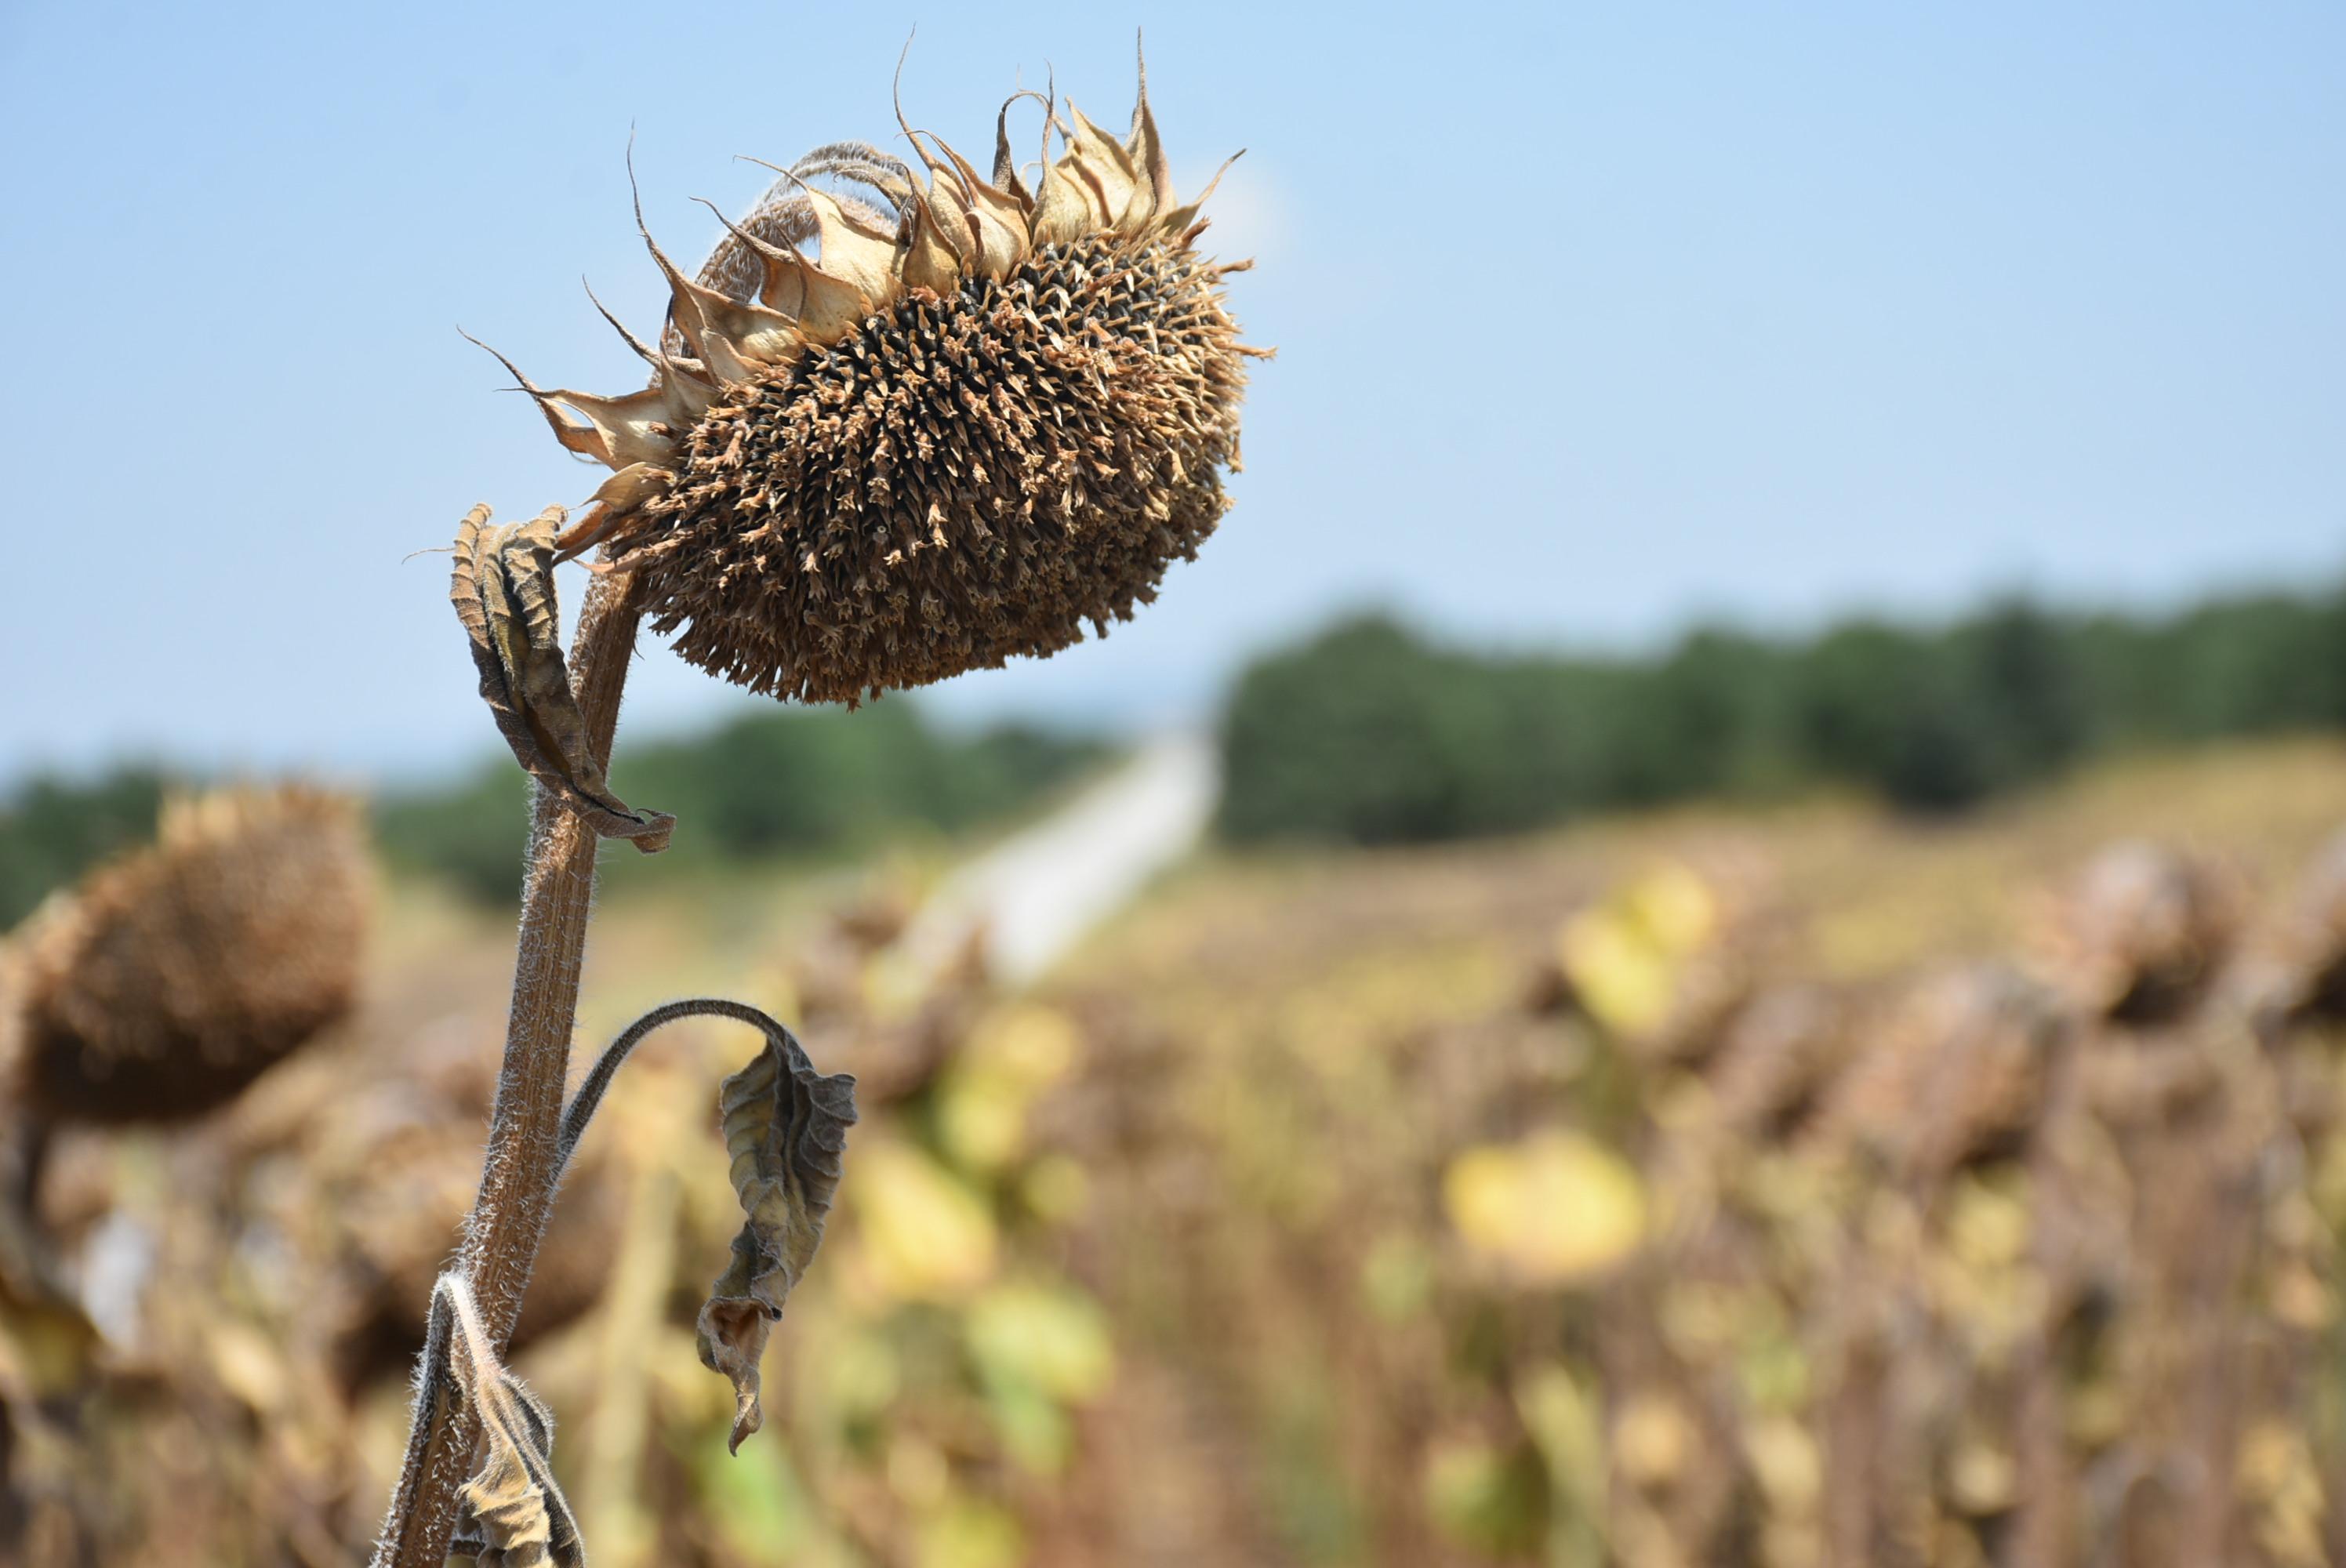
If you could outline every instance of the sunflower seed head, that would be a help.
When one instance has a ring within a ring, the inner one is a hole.
[[[55,1116],[100,1123],[170,1122],[201,1115],[235,1096],[250,1080],[349,1013],[358,990],[372,877],[354,805],[305,787],[268,790],[228,789],[167,806],[156,845],[94,871],[75,891],[45,908],[23,942],[18,1071],[26,1100]]]
[[[613,568],[643,573],[648,613],[688,660],[750,689],[808,701],[847,700],[1058,650],[1150,602],[1169,563],[1192,557],[1227,509],[1222,473],[1237,467],[1245,347],[1222,298],[1224,268],[1198,254],[1201,200],[1178,202],[1144,83],[1128,135],[1110,137],[1068,103],[1045,103],[1044,163],[1031,190],[1018,177],[1004,115],[992,179],[941,139],[906,128],[919,168],[858,142],[823,146],[791,168],[690,279],[651,244],[673,296],[663,343],[650,386],[627,397],[604,398],[525,384],[566,445],[631,478],[607,487],[570,548],[600,543]],[[876,201],[815,188],[817,178],[858,184]]]

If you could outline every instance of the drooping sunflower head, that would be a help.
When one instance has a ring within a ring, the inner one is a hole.
[[[102,1124],[176,1121],[201,1115],[234,1097],[255,1077],[344,1016],[353,1007],[361,975],[372,875],[355,804],[299,786],[267,790],[227,789],[167,804],[155,844],[98,869],[34,917],[13,961],[16,1092],[48,1116]]]
[[[669,320],[657,349],[621,331],[654,372],[644,391],[607,399],[524,382],[565,445],[615,470],[563,543],[570,555],[599,543],[609,568],[638,573],[652,622],[688,661],[751,689],[809,701],[846,700],[1058,650],[1148,601],[1170,562],[1191,557],[1227,508],[1222,473],[1237,465],[1244,356],[1219,283],[1245,263],[1216,265],[1193,249],[1207,221],[1176,197],[1143,78],[1127,134],[1111,137],[1072,106],[1024,92],[1003,107],[990,177],[937,137],[904,128],[918,167],[861,143],[829,144],[801,158],[690,278],[646,237],[672,292]],[[1043,104],[1042,159],[1030,184],[1010,148],[1010,110],[1023,97]],[[862,188],[872,199],[813,186],[818,178]]]

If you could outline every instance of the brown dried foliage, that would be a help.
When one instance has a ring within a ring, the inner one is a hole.
[[[746,1216],[727,1269],[713,1285],[697,1319],[698,1348],[704,1364],[729,1378],[736,1390],[737,1410],[728,1445],[731,1451],[762,1425],[760,1363],[772,1325],[781,1318],[788,1297],[813,1260],[841,1178],[847,1128],[857,1120],[852,1075],[819,1074],[789,1030],[770,1026],[760,1055],[724,1082],[718,1100],[733,1182]]]
[[[2345,1055],[2314,981],[2343,955],[2314,876],[2303,914],[2244,947],[2239,904],[2216,869],[2160,849],[2131,844],[2100,857],[2065,892],[2039,963],[2057,988],[1994,962],[1914,979],[1889,1003],[1803,989],[1759,996],[1710,1077],[1719,1137],[1691,1127],[1656,1144],[1647,1171],[1665,1209],[1699,1217],[1665,1235],[1607,1291],[1596,1335],[1613,1479],[1602,1532],[1617,1558],[1635,1562],[2168,1565],[2335,1561],[2346,1539],[2333,1483],[2338,1449],[2319,1362],[2337,1343],[2336,1240],[2314,1217],[2335,1162]],[[1825,1080],[1812,1116],[1786,1116],[1785,1074]],[[1854,1051],[1832,1043],[1863,1022]]]
[[[2315,983],[2346,961],[2333,885],[2318,873],[2300,901],[2239,931],[2204,926],[2214,978],[2187,1010],[2145,1021],[1989,963],[1850,983],[1766,975],[1715,1020],[1716,1047],[1660,1058],[1560,1009],[1510,1006],[1504,974],[1453,1021],[1385,1030],[1390,1002],[1357,965],[1334,977],[1352,1011],[1299,1007],[1293,950],[1278,960],[1280,1023],[1250,1033],[1247,931],[1217,932],[1212,1007],[1239,1020],[1229,1035],[1137,1021],[1155,980],[1118,964],[1070,1014],[1086,1037],[1080,1068],[1035,1110],[1033,1156],[1083,1167],[1087,1207],[1029,1229],[1019,1165],[989,1186],[1012,1270],[1066,1268],[1114,1317],[1116,1380],[1081,1406],[1065,1471],[1023,1471],[955,1379],[915,1352],[960,1304],[907,1304],[895,1325],[905,1381],[884,1412],[826,1403],[842,1322],[876,1333],[865,1280],[877,1212],[850,1207],[774,1352],[792,1428],[754,1462],[793,1467],[824,1526],[877,1563],[930,1562],[920,1510],[891,1487],[895,1453],[936,1451],[956,1492],[1017,1519],[1028,1563],[1290,1563],[1303,1557],[1286,1500],[1309,1482],[1353,1519],[1341,1560],[1454,1568],[1494,1562],[1818,1564],[2313,1563],[2346,1559],[2340,1496],[2338,1226],[2346,1206],[2346,1013]],[[162,1235],[199,1239],[153,1298],[190,1319],[168,1381],[120,1382],[51,1446],[92,1561],[260,1561],[306,1527],[311,1562],[362,1540],[374,1483],[341,1478],[364,1447],[308,1406],[344,1397],[304,1348],[308,1320],[334,1312],[335,1237],[287,1221],[307,1205],[410,1240],[420,1268],[444,1247],[445,1217],[406,1229],[353,1209],[332,1161],[382,1160],[396,1196],[469,1176],[479,1115],[406,1157],[357,1149],[357,1123],[292,1115],[305,1139],[217,1187],[176,1181]],[[1640,1165],[1656,1217],[1644,1251],[1606,1279],[1537,1285],[1474,1268],[1440,1216],[1440,1175],[1458,1151],[1565,1120]],[[843,921],[819,978],[794,945],[791,986],[831,1054],[868,1068],[866,1110],[883,1141],[916,1140],[954,1083],[981,1004],[959,983],[908,1016],[867,994],[892,919]],[[772,1560],[773,1541],[731,1536],[715,1522],[738,1494],[709,1485],[733,1400],[693,1398],[690,1372],[650,1403],[656,1438],[620,1471],[657,1529],[597,1554],[714,1568]],[[627,1419],[587,1397],[589,1338],[627,1355],[687,1357],[697,1294],[740,1211],[719,1191],[628,1223],[684,1227],[642,1309],[657,1342],[595,1327],[528,1369],[580,1426],[572,1471]],[[554,1555],[556,1506],[525,1394],[475,1377],[513,1443],[474,1468],[465,1550],[530,1550],[540,1505]],[[312,1053],[180,1147],[191,1156],[310,1075],[390,1123],[440,1115],[407,1098],[430,1044],[403,1027],[382,1038],[372,1069]],[[273,1229],[302,1241],[299,1288],[267,1307],[234,1283],[239,1237]],[[220,1309],[257,1324],[287,1370],[266,1380],[191,1332]],[[661,1112],[607,1142],[655,1166],[699,1163]],[[1437,1506],[1428,1482],[1460,1451],[1491,1456],[1473,1512]],[[1565,1374],[1586,1396],[1588,1449],[1566,1451],[1537,1416]],[[1566,892],[1500,916],[1516,934],[1542,935]],[[154,1446],[106,1450],[104,1420]],[[0,1557],[21,1542],[0,1499]]]
[[[648,854],[667,847],[675,820],[666,813],[635,810],[610,791],[576,697],[564,652],[554,566],[563,508],[550,506],[526,524],[492,524],[487,505],[475,505],[461,522],[455,542],[450,597],[469,639],[480,681],[479,689],[516,759],[533,778],[604,836],[628,839]]]

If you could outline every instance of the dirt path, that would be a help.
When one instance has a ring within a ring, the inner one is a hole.
[[[952,875],[931,900],[906,934],[903,949],[913,969],[928,973],[947,962],[981,930],[993,972],[1003,983],[1015,988],[1034,982],[1096,923],[1111,914],[1199,840],[1209,821],[1219,790],[1219,760],[1210,737],[1181,732],[1148,741],[1124,766],[1043,822],[1010,839]]]

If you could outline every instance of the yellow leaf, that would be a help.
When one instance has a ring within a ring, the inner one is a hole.
[[[972,1499],[959,1499],[924,1522],[919,1531],[916,1568],[1014,1568],[1025,1560],[1025,1542],[1016,1520],[998,1506]]]
[[[2025,1259],[2030,1237],[2031,1217],[2026,1189],[2012,1182],[1994,1183],[1968,1175],[1959,1179],[1950,1196],[1947,1222],[1948,1247],[1964,1265],[1973,1268],[2010,1268]]]
[[[844,1421],[863,1420],[881,1414],[896,1398],[903,1381],[899,1350],[883,1334],[859,1328],[847,1332],[813,1359],[810,1370],[819,1379],[826,1404]]]
[[[1027,1116],[1037,1095],[1067,1075],[1078,1060],[1081,1040],[1072,1021],[1057,1010],[1025,1004],[994,1015],[977,1029],[939,1091],[939,1130],[947,1152],[968,1169],[990,1173],[1008,1166],[1025,1151]]]
[[[1667,1020],[1674,995],[1675,971],[1668,957],[1613,910],[1600,909],[1581,913],[1566,924],[1560,940],[1561,964],[1588,1012],[1606,1027],[1626,1033],[1644,1033],[1658,1027]]]
[[[207,1335],[212,1369],[224,1387],[260,1416],[272,1415],[283,1410],[289,1398],[289,1371],[283,1346],[250,1324],[231,1319],[215,1321]]]
[[[1617,1468],[1631,1484],[1656,1490],[1680,1480],[1696,1451],[1697,1434],[1680,1405],[1666,1392],[1649,1391],[1635,1394],[1623,1400],[1614,1424],[1612,1448]]]
[[[1052,1154],[1035,1160],[1025,1174],[1020,1189],[1027,1206],[1036,1217],[1046,1221],[1066,1222],[1079,1215],[1089,1199],[1090,1181],[1080,1163],[1066,1154]]]
[[[1660,949],[1679,955],[1690,954],[1709,942],[1718,931],[1719,916],[1716,897],[1699,877],[1681,865],[1666,865],[1648,873],[1631,885],[1622,898],[1626,907]]]
[[[1082,1039],[1075,1023],[1063,1011],[1027,1003],[1015,1007],[986,1021],[972,1036],[970,1055],[1037,1089],[1065,1078],[1079,1062]]]
[[[1515,1401],[1525,1428],[1538,1450],[1558,1494],[1574,1509],[1592,1517],[1602,1513],[1609,1484],[1608,1457],[1602,1428],[1601,1398],[1591,1378],[1578,1378],[1561,1362],[1545,1362],[1519,1372],[1514,1389]]]
[[[1479,1438],[1454,1438],[1435,1444],[1428,1453],[1423,1485],[1426,1512],[1444,1535],[1485,1554],[1520,1560],[1536,1548],[1546,1528],[1547,1503],[1545,1466],[1528,1445],[1502,1451]]]
[[[965,1330],[974,1358],[988,1379],[1025,1382],[1063,1401],[1076,1402],[1096,1397],[1105,1390],[1113,1375],[1114,1351],[1107,1319],[1096,1302],[1072,1285],[1005,1284],[987,1290],[971,1305]]]
[[[1753,1421],[1745,1438],[1746,1453],[1762,1491],[1778,1510],[1792,1516],[1805,1516],[1812,1512],[1822,1492],[1822,1461],[1814,1440],[1797,1420],[1786,1415],[1774,1415]]]
[[[858,1181],[852,1187],[866,1278],[882,1295],[900,1299],[937,1299],[955,1296],[984,1283],[994,1272],[998,1245],[995,1221],[977,1196],[928,1156],[903,1144],[878,1144],[859,1157]]]
[[[2012,1455],[1974,1435],[1957,1445],[1949,1461],[1947,1485],[1952,1502],[1965,1513],[1984,1517],[2004,1512],[2014,1506],[2018,1494],[2017,1469]]]
[[[1638,1245],[1645,1228],[1646,1201],[1636,1174],[1614,1153],[1581,1135],[1552,1130],[1515,1144],[1472,1147],[1451,1163],[1443,1191],[1450,1220],[1471,1248],[1524,1284],[1548,1285],[1586,1279],[1619,1263]]]
[[[1706,884],[1686,868],[1664,865],[1616,891],[1610,898],[1572,918],[1559,935],[1559,962],[1591,1014],[1605,1026],[1627,1034],[1646,1033],[1660,1027],[1669,1016],[1685,962],[1714,939],[1720,922],[1717,901]]]
[[[969,1045],[938,1091],[938,1128],[948,1153],[970,1171],[998,1171],[1025,1153],[1027,1116],[1038,1095],[1073,1071],[1083,1047],[1074,1022],[1056,1008],[1026,1006],[1000,1012],[970,1033]]]
[[[1370,1308],[1382,1321],[1397,1324],[1410,1320],[1424,1311],[1430,1300],[1434,1282],[1433,1259],[1417,1238],[1398,1231],[1383,1235],[1372,1247],[1361,1268],[1361,1289]]]
[[[1027,1113],[1031,1096],[1026,1087],[1004,1074],[969,1066],[954,1071],[938,1089],[937,1112],[939,1136],[948,1153],[964,1168],[989,1174],[1009,1166],[1025,1150]]]

